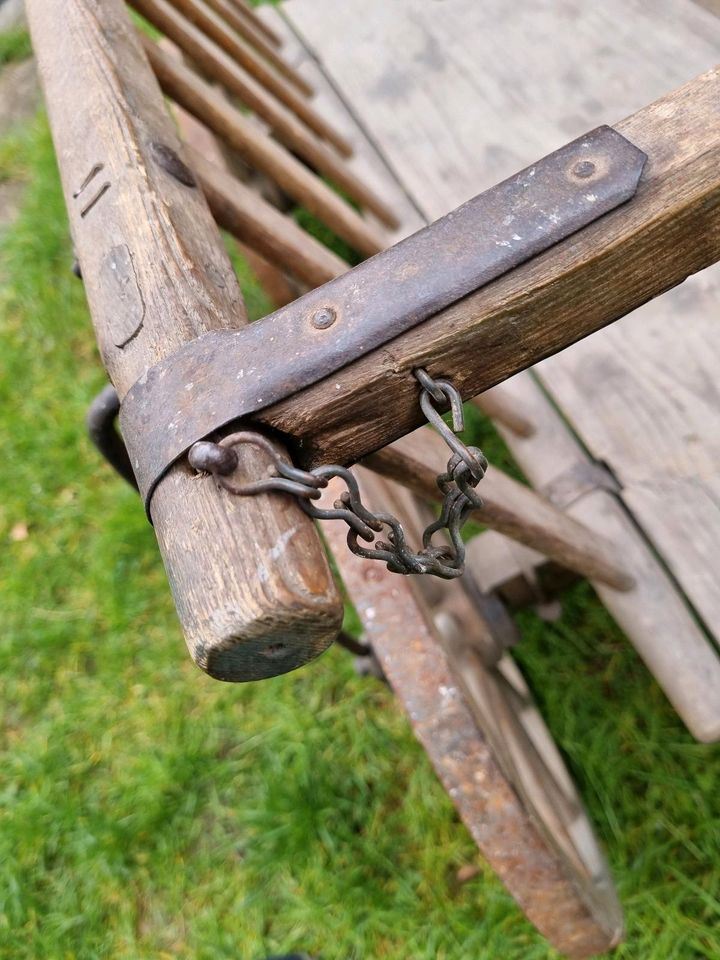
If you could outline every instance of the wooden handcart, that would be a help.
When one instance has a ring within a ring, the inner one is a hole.
[[[132,6],[163,38],[139,30],[121,0],[27,0],[77,256],[102,358],[113,386],[92,410],[92,434],[117,467],[137,483],[157,537],[192,658],[211,675],[229,681],[261,679],[297,668],[322,653],[340,634],[343,606],[314,518],[334,517],[322,530],[365,629],[365,643],[407,710],[418,737],[479,847],[532,921],[557,949],[574,958],[606,951],[622,939],[622,914],[606,864],[572,782],[509,651],[519,637],[505,605],[544,598],[570,573],[590,578],[631,635],[638,611],[653,595],[671,609],[675,645],[638,641],[639,649],[693,734],[708,741],[720,733],[720,660],[687,611],[663,600],[662,573],[640,548],[633,553],[612,543],[625,521],[604,474],[555,423],[550,402],[529,375],[504,393],[491,388],[620,317],[720,258],[720,122],[720,72],[712,70],[619,123],[587,132],[393,247],[405,214],[352,167],[350,140],[311,102],[312,84],[282,51],[282,22],[261,18],[241,0],[133,0]],[[500,425],[539,493],[511,479],[460,439],[463,400],[472,399]],[[217,225],[236,236],[279,309],[248,326],[243,300]],[[356,267],[302,228],[287,211],[300,206],[345,243]],[[467,516],[488,528],[465,547],[459,529]],[[118,400],[124,443],[112,431]],[[563,468],[546,476],[549,461]]]

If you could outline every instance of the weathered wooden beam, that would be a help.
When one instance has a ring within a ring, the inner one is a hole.
[[[618,124],[615,128],[649,156],[636,197],[573,236],[321,382],[260,413],[252,418],[296,438],[295,456],[299,463],[351,462],[413,430],[422,422],[413,368],[426,367],[431,375],[451,377],[466,399],[476,395],[624,315],[720,258],[720,68],[715,68]]]
[[[346,192],[348,196],[377,216],[391,228],[397,227],[397,220],[387,205],[361,180],[351,171],[347,164],[327,142],[320,139],[290,110],[279,101],[198,28],[179,13],[168,0],[133,0],[135,7],[158,29],[177,45],[197,66],[204,75],[219,83],[233,96],[264,120],[279,141]]]
[[[143,42],[149,60],[162,89],[169,97],[202,122],[252,166],[269,176],[290,196],[316,216],[361,253],[371,256],[384,248],[386,243],[383,233],[365,220],[355,210],[302,163],[289,153],[260,127],[231,104],[227,99],[185,64],[175,60],[145,36]]]
[[[587,577],[609,585],[620,591],[633,587],[633,579],[623,568],[622,559],[611,543],[560,511],[530,488],[519,483],[500,470],[490,466],[477,489],[483,501],[483,507],[470,514],[475,521],[525,544],[565,567]],[[436,483],[437,474],[444,472],[448,451],[442,439],[429,428],[424,428],[365,458],[362,465],[403,485],[428,502],[441,502],[443,496]]]
[[[121,398],[147,369],[186,342],[210,330],[236,327],[246,322],[245,310],[235,276],[205,200],[183,158],[177,133],[121,0],[28,0],[26,7],[48,108],[74,242],[103,361]],[[197,664],[214,676],[235,681],[283,673],[318,655],[334,639],[343,611],[315,527],[295,503],[270,498],[234,499],[206,484],[197,483],[189,467],[177,463],[158,486],[151,508],[155,529],[189,648]],[[245,465],[254,474],[267,468],[267,459],[254,452]]]

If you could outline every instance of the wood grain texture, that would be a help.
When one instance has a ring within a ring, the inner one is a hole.
[[[151,23],[160,30],[191,58],[205,76],[223,85],[228,92],[266,122],[277,139],[311,166],[345,191],[350,198],[369,210],[390,227],[397,227],[397,221],[389,207],[354,173],[332,147],[320,139],[299,119],[199,29],[184,17],[166,0],[134,0],[135,7]]]
[[[580,343],[560,362],[548,361],[539,368],[543,382],[571,413],[572,422],[595,459],[610,465],[622,488],[622,499],[643,528],[650,531],[654,542],[706,626],[720,635],[720,391],[720,339],[717,320],[720,309],[720,265],[715,265],[692,284],[685,284],[669,296],[647,305],[606,331],[601,341]],[[672,330],[682,330],[682,336],[672,336]]]
[[[630,589],[633,585],[632,578],[624,568],[621,556],[612,543],[563,514],[530,488],[521,484],[491,465],[477,489],[483,501],[483,507],[472,512],[472,519],[536,550],[565,567],[591,579],[596,579],[620,590]],[[435,479],[444,472],[448,457],[448,450],[442,439],[429,428],[422,428],[364,459],[363,465],[409,488],[422,499],[431,502],[441,502],[442,496]]]
[[[247,320],[237,282],[203,196],[182,161],[179,140],[121,0],[29,0],[27,9],[53,132],[73,236],[103,361],[121,398],[146,369],[185,342],[213,329],[236,327]],[[343,611],[315,528],[297,506],[265,500],[236,503],[180,464],[160,484],[152,501],[155,529],[187,641],[195,661],[212,675],[226,679],[247,679],[285,672],[319,654],[333,639]],[[264,469],[265,461],[254,456],[245,465],[252,472]]]
[[[315,215],[362,254],[370,256],[384,248],[386,244],[383,233],[361,217],[356,211],[303,164],[289,153],[260,127],[228,102],[221,92],[213,88],[186,65],[170,57],[148,38],[143,38],[144,46],[154,72],[164,92],[177,103],[200,120],[235,151],[252,167],[265,173],[299,204]]]
[[[441,8],[422,0],[368,1],[339,4],[327,0],[295,0],[283,10],[321,60],[360,123],[366,125],[414,202],[431,220],[571,137],[613,117],[628,115],[720,60],[720,21],[708,11],[719,11],[717,0],[706,0],[701,6],[688,0],[612,0],[589,7],[578,0],[523,0],[510,11],[503,0],[445,0]],[[713,492],[720,483],[716,449],[720,408],[712,385],[719,356],[714,321],[720,296],[720,271],[713,269],[690,279],[625,320],[541,364],[539,373],[558,405],[595,457],[605,459],[624,485],[622,496],[676,577],[698,613],[720,643],[718,500]],[[668,130],[668,143],[692,145],[695,129]],[[710,131],[719,129],[717,95],[704,120]],[[671,249],[658,259],[657,272],[666,271]],[[623,419],[617,442],[610,435]]]
[[[425,366],[432,376],[450,376],[465,398],[470,398],[613,321],[720,258],[720,124],[713,122],[720,108],[720,70],[712,70],[617,125],[617,129],[648,154],[649,159],[635,199],[590,226],[322,382],[257,415],[257,419],[297,438],[298,455],[305,461],[352,461],[413,430],[421,419],[412,369]]]
[[[627,635],[692,734],[701,741],[713,742],[720,738],[720,658],[709,639],[696,622],[672,579],[619,498],[610,492],[598,489],[583,493],[566,508],[569,515],[611,540],[622,553],[624,564],[635,578],[635,587],[629,592],[617,591],[593,580],[593,585],[604,604]],[[501,386],[512,399],[532,409],[537,429],[532,436],[523,438],[500,426],[503,436],[523,471],[538,489],[553,489],[559,478],[590,459],[530,373],[522,373]]]
[[[334,145],[336,149],[346,156],[350,148],[337,133],[314,109],[305,96],[257,55],[254,50],[243,41],[201,0],[173,0],[174,5],[186,18],[203,32],[267,89],[298,116],[316,133]]]

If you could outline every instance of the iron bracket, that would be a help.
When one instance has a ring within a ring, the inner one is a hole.
[[[119,420],[148,516],[153,490],[168,468],[194,444],[227,424],[272,405],[321,380],[429,318],[446,307],[588,225],[634,196],[647,156],[611,127],[601,126],[467,202],[433,224],[265,318],[238,331],[214,331],[187,343],[148,370],[133,386],[123,400]]]

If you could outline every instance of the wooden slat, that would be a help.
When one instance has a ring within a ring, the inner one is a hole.
[[[297,279],[312,287],[319,286],[349,269],[347,263],[300,228],[295,221],[280,212],[226,170],[209,161],[192,149],[188,149],[188,159],[198,178],[216,222],[224,229]]]
[[[560,401],[593,457],[610,465],[622,488],[622,498],[644,529],[648,530],[670,569],[681,583],[691,603],[711,630],[720,630],[720,436],[720,336],[717,323],[720,310],[720,264],[700,276],[697,283],[682,285],[669,296],[647,305],[606,332],[600,341],[578,344],[567,356],[542,364],[539,370],[543,382]],[[672,330],[682,330],[682,336],[672,336]]]
[[[347,164],[332,147],[320,139],[300,120],[200,30],[186,19],[166,0],[135,0],[137,9],[193,60],[203,73],[223,85],[228,92],[264,120],[277,138],[312,167],[343,189],[351,199],[370,210],[390,227],[395,227],[397,222],[388,206],[359,178],[348,168]]]
[[[323,118],[316,112],[306,98],[293,86],[270,67],[246,44],[230,30],[222,20],[200,0],[174,0],[174,4],[182,14],[232,57],[269,91],[306,123],[312,130],[332,144],[344,155],[349,154],[349,146]]]
[[[634,577],[636,584],[632,591],[620,592],[593,581],[594,587],[612,615],[629,637],[689,730],[701,741],[711,742],[720,739],[720,658],[691,614],[676,587],[620,500],[613,494],[600,488],[580,495],[566,508],[569,514],[595,531],[610,538],[622,552],[624,564]],[[536,431],[532,436],[523,438],[501,427],[501,431],[515,458],[532,483],[539,488],[553,489],[559,478],[588,463],[588,458],[530,373],[524,373],[502,385],[502,389],[514,400],[532,410]]]
[[[624,568],[621,556],[610,542],[563,514],[531,489],[517,482],[497,468],[490,466],[477,489],[483,501],[483,507],[472,511],[472,519],[536,550],[565,567],[591,579],[596,579],[620,590],[629,590],[633,585],[632,578]],[[442,496],[435,478],[445,470],[448,452],[443,440],[429,428],[424,428],[365,458],[363,465],[407,487],[428,502],[441,502]]]
[[[230,2],[240,15],[245,17],[248,21],[259,28],[272,43],[279,47],[282,46],[282,37],[274,30],[272,26],[259,16],[257,11],[245,0],[230,0]]]
[[[361,253],[370,256],[384,248],[385,240],[382,232],[367,222],[350,206],[305,166],[226,100],[219,91],[214,89],[187,66],[170,57],[148,38],[142,39],[152,67],[164,92],[181,106],[200,120],[253,167],[265,173],[301,205],[305,207]]]
[[[179,140],[121,0],[28,0],[27,9],[50,117],[72,232],[104,364],[121,397],[150,366],[184,343],[210,330],[236,327],[247,320],[237,282],[204,199],[181,162]],[[190,651],[197,663],[214,676],[235,680],[279,674],[316,656],[332,641],[343,614],[341,605],[315,528],[294,502],[278,506],[273,498],[241,500],[223,495],[210,483],[198,482],[187,466],[175,465],[155,491],[152,510],[156,533]],[[245,464],[252,474],[267,468],[267,459],[253,455]]]
[[[314,103],[318,111],[330,121],[353,149],[352,156],[347,159],[348,166],[381,197],[385,203],[396,215],[400,221],[399,228],[389,231],[389,240],[395,242],[426,225],[426,221],[404,190],[398,179],[378,150],[369,133],[358,125],[357,118],[350,113],[347,106],[324,72],[321,64],[302,44],[276,6],[264,5],[258,8],[258,17],[278,35],[282,41],[284,55],[303,76],[307,78],[316,91]]]
[[[257,419],[302,440],[302,456],[307,460],[350,461],[381,447],[418,426],[421,419],[412,369],[425,366],[432,375],[450,376],[465,397],[471,397],[609,323],[720,258],[720,224],[714,210],[720,199],[720,125],[712,122],[720,102],[720,70],[712,70],[618,124],[617,128],[649,156],[636,198],[589,227],[394,340],[392,344],[361,359],[330,378],[257,415]]]
[[[288,64],[277,50],[277,44],[269,40],[255,20],[250,18],[235,7],[230,0],[206,0],[208,6],[226,22],[238,35],[255,49],[281,74],[296,85],[301,90],[308,95],[313,92],[312,87]]]
[[[441,7],[423,0],[293,0],[281,8],[310,50],[317,56],[358,119],[371,132],[406,189],[430,221],[436,219],[480,191],[596,125],[632,113],[717,64],[720,57],[720,21],[688,0],[610,0],[590,6],[580,0],[541,3],[519,0],[510,16],[506,0],[444,0]]]

